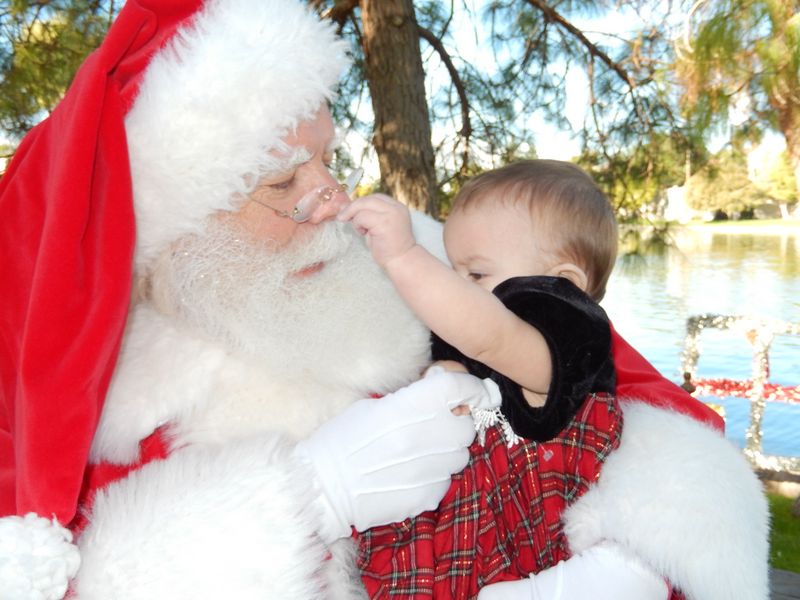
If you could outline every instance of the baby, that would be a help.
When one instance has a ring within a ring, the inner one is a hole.
[[[407,531],[391,527],[373,530],[361,540],[361,565],[370,595],[380,595],[386,582],[370,576],[372,566],[386,559],[386,548],[392,547],[392,561],[414,560],[406,582],[391,581],[392,590],[430,588],[436,598],[471,598],[482,589],[480,598],[666,598],[669,592],[664,580],[619,547],[607,542],[572,557],[560,521],[563,511],[595,481],[606,457],[619,445],[622,419],[616,400],[610,324],[600,305],[617,253],[617,225],[608,201],[589,176],[578,167],[561,161],[537,160],[515,163],[473,178],[457,195],[443,234],[451,269],[415,243],[407,208],[387,196],[373,195],[355,201],[340,213],[339,220],[352,222],[405,301],[434,333],[433,358],[460,362],[475,375],[492,378],[502,390],[502,418],[514,433],[500,426],[490,428],[466,470],[459,476],[436,513],[414,519]],[[419,539],[431,538],[430,553],[420,551]]]

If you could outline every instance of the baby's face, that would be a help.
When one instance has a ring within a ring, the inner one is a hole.
[[[444,239],[448,257],[456,272],[463,277],[472,281],[489,291],[506,279],[519,276],[546,275],[557,262],[554,256],[545,250],[548,240],[537,232],[527,207],[502,205],[490,202],[480,206],[472,206],[449,217],[444,228]]]

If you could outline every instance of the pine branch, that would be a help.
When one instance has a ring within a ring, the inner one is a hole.
[[[468,164],[469,141],[473,131],[470,118],[470,106],[465,87],[457,70],[449,54],[439,39],[430,31],[418,25],[417,27],[420,36],[431,45],[440,57],[445,66],[456,89],[461,107],[462,127],[459,133],[464,137],[464,149],[462,153],[462,172],[466,172]]]
[[[581,44],[591,56],[600,60],[623,80],[628,86],[638,117],[642,123],[648,122],[635,93],[637,87],[633,79],[623,67],[600,48],[589,40],[584,33],[554,9],[542,0],[526,0],[527,3],[540,11],[548,22],[553,23],[565,30]]]

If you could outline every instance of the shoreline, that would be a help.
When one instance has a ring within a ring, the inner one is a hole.
[[[675,224],[676,231],[686,230],[691,231],[729,234],[768,235],[782,235],[795,236],[800,235],[800,220],[793,220],[785,222],[775,221],[760,222],[756,221],[742,222],[721,222],[695,223]]]

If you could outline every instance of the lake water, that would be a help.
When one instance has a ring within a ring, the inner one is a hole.
[[[761,317],[800,323],[800,232],[794,231],[770,234],[723,233],[705,228],[673,232],[675,247],[669,248],[662,254],[619,260],[602,304],[619,332],[668,378],[679,383],[681,379],[681,358],[688,316],[707,313]],[[703,378],[750,379],[752,372],[752,348],[744,336],[733,332],[707,329],[700,336],[701,352],[697,366],[697,376]],[[764,452],[800,456],[800,405],[792,406],[798,417],[796,422],[778,414],[786,405],[766,410],[764,428]],[[776,336],[770,349],[770,381],[791,386],[800,385],[800,336]],[[729,429],[748,409],[745,401],[728,422]],[[738,427],[728,435],[737,443],[744,444],[743,431]],[[768,427],[767,417],[774,413],[780,425],[778,433]]]
[[[620,259],[611,278],[603,305],[620,333],[671,380],[680,381],[680,355],[683,347],[687,317],[703,313],[758,316],[800,323],[800,237],[797,233],[762,235],[713,233],[706,230],[685,230],[673,235],[676,247],[667,249],[663,255],[650,255],[630,260]],[[746,339],[731,332],[707,330],[701,335],[702,349],[698,365],[698,376],[746,379],[751,375],[751,348]],[[777,336],[770,350],[771,381],[787,385],[800,385],[800,336]]]

